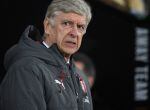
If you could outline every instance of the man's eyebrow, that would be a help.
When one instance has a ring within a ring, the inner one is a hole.
[[[61,20],[63,21],[61,22],[68,22],[73,24],[74,22],[74,21],[70,19],[65,18]],[[79,22],[78,24],[77,22],[77,25],[81,25],[86,27],[86,23],[83,23]]]

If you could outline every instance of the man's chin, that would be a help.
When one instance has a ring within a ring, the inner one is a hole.
[[[75,53],[77,51],[67,51],[63,54],[67,57],[69,57]]]

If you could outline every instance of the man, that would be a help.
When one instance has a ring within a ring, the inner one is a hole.
[[[82,38],[91,19],[91,10],[88,4],[83,0],[53,0],[49,6],[44,20],[44,30],[43,39],[42,41],[38,31],[35,27],[31,26],[27,27],[27,28],[22,35],[18,43],[9,50],[6,54],[4,63],[7,73],[1,84],[0,91],[0,110],[92,110],[92,103],[89,86],[83,75],[77,70],[72,62],[72,55],[79,50],[81,44]]]
[[[96,71],[95,68],[94,64],[90,57],[85,54],[81,52],[78,52],[74,54],[73,57],[73,58],[75,62],[75,64],[77,67],[78,68],[82,71],[83,71],[83,72],[87,77],[90,87],[91,89],[93,87],[95,80]]]

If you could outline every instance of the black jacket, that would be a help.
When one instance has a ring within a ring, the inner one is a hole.
[[[7,71],[7,73],[2,82],[0,88],[0,110],[92,110],[92,103],[89,86],[85,77],[75,67],[71,59],[69,69],[62,55],[55,44],[48,48],[38,43],[40,37],[37,33],[35,28],[33,26],[29,26],[22,35],[18,43],[10,49],[8,51],[5,56],[4,65]]]

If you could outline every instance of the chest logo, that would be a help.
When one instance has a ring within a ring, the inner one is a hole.
[[[88,103],[90,104],[89,97],[87,95],[84,99],[83,97],[83,102]]]
[[[65,87],[62,81],[60,81],[56,79],[55,78],[55,83],[59,84],[61,86],[65,89]]]
[[[87,93],[87,88],[85,83],[83,79],[81,77],[79,78],[81,87],[84,93]]]

